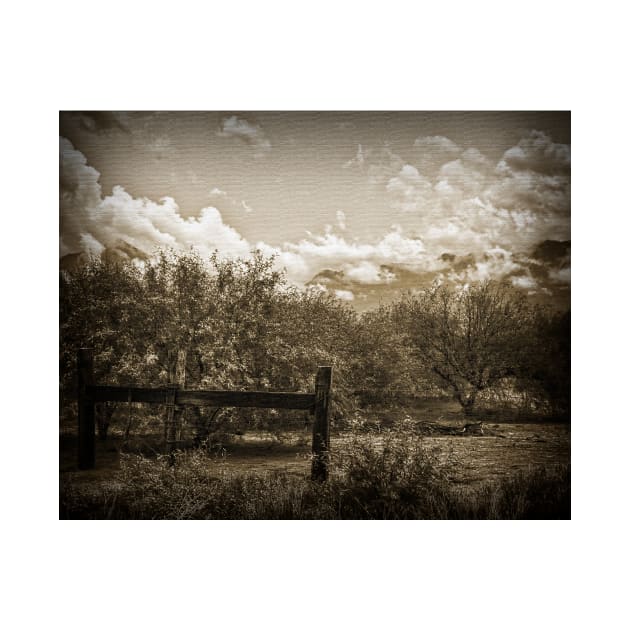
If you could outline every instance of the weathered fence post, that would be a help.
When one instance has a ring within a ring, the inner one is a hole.
[[[87,391],[87,387],[94,384],[93,369],[93,357],[92,350],[87,348],[78,349],[77,360],[78,384],[78,465],[81,470],[93,469],[95,465],[95,410],[94,401]]]
[[[177,441],[177,426],[178,416],[176,402],[177,393],[179,388],[179,383],[171,383],[168,385],[167,404],[166,431],[166,450],[169,457],[169,463],[174,465],[174,454]]]
[[[187,350],[181,348],[177,350],[177,357],[173,367],[174,369],[173,377],[169,385],[172,395],[171,405],[168,412],[167,441],[167,449],[170,464],[174,465],[174,453],[176,449],[177,441],[178,431],[182,423],[182,418],[184,410],[183,406],[175,404],[178,390],[185,388],[186,372]]]
[[[316,378],[315,391],[315,416],[313,428],[311,480],[320,482],[327,481],[328,475],[330,442],[329,429],[329,407],[330,391],[332,380],[332,367],[319,367]]]

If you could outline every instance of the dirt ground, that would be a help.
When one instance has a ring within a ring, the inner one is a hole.
[[[505,477],[515,472],[541,466],[548,467],[570,463],[570,424],[546,420],[510,421],[499,418],[477,418],[483,422],[483,435],[467,435],[461,432],[466,421],[454,406],[430,402],[417,408],[393,411],[371,411],[363,416],[373,426],[387,426],[396,421],[404,421],[413,432],[423,435],[426,444],[437,452],[447,465],[451,481],[456,485],[472,486]],[[306,429],[274,435],[262,432],[248,432],[225,443],[214,445],[207,465],[217,467],[217,472],[246,472],[250,473],[278,471],[299,475],[308,475],[310,470],[310,432]],[[140,452],[150,457],[160,457],[162,449],[159,435],[136,435],[125,445],[120,434],[115,433],[104,442],[97,440],[96,457],[96,469],[89,471],[79,471],[77,465],[77,444],[76,433],[64,431],[60,436],[60,484],[69,479],[76,483],[92,483],[106,480],[119,466],[119,452]],[[349,431],[333,431],[331,437],[332,452],[353,434]]]

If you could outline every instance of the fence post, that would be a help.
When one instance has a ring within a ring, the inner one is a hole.
[[[179,387],[179,383],[171,383],[168,385],[167,404],[166,433],[166,448],[170,465],[174,464],[174,454],[177,441],[177,432],[178,410],[176,406],[176,398]]]
[[[327,481],[328,474],[330,442],[329,429],[329,404],[332,379],[332,367],[319,367],[316,378],[315,391],[315,416],[313,430],[312,453],[313,457],[312,461],[311,480],[320,482]]]
[[[87,385],[94,385],[93,366],[93,354],[91,349],[82,348],[78,350],[77,359],[78,385],[78,465],[80,470],[93,469],[95,465],[95,411],[93,398],[87,394]]]

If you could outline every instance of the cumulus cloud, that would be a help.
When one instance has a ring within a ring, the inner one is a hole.
[[[334,293],[336,297],[342,300],[349,301],[353,301],[355,296],[353,292],[349,290],[335,290]]]
[[[395,274],[390,271],[379,266],[368,260],[363,260],[353,265],[347,265],[344,269],[345,276],[351,280],[360,284],[389,284],[396,278]]]
[[[391,194],[395,200],[393,205],[407,212],[418,210],[421,207],[426,203],[428,198],[432,193],[432,187],[430,182],[427,178],[422,176],[414,166],[405,163],[395,177],[390,178],[386,187],[387,192]]]
[[[100,173],[88,165],[84,155],[75,149],[67,139],[60,137],[60,204],[61,222],[60,255],[82,251],[99,255],[105,248],[118,246],[121,240],[146,253],[150,253],[160,247],[172,247],[178,249],[196,248],[201,254],[208,254],[218,248],[223,255],[248,255],[251,246],[235,230],[224,223],[219,211],[213,207],[204,208],[197,218],[183,218],[175,201],[167,196],[157,202],[146,198],[134,198],[120,186],[114,187],[111,195],[103,196],[99,182]]]
[[[244,118],[235,115],[223,118],[217,132],[217,136],[229,138],[236,138],[255,149],[255,155],[260,156],[269,151],[272,146],[260,125],[252,123]]]
[[[521,262],[516,260],[512,252],[500,247],[495,247],[489,249],[480,256],[469,255],[455,260],[450,269],[445,272],[445,276],[451,281],[458,284],[483,281],[508,277],[521,278],[528,274]],[[535,285],[521,279],[511,281],[516,285],[528,288]]]
[[[532,130],[528,136],[520,140],[516,146],[509,149],[504,153],[502,160],[509,168],[515,171],[527,170],[548,175],[553,174],[569,175],[571,163],[570,145],[554,143],[548,135],[540,131]]]
[[[549,278],[554,282],[560,284],[569,284],[571,280],[571,271],[570,267],[566,267],[561,269],[551,269],[549,272]]]
[[[439,278],[460,284],[493,278],[505,278],[523,290],[559,289],[570,282],[570,194],[570,176],[565,169],[571,153],[538,132],[531,133],[494,163],[475,148],[462,149],[442,136],[417,138],[414,150],[440,157],[423,171],[420,162],[404,161],[386,146],[379,149],[360,146],[349,167],[357,168],[370,185],[380,186],[391,207],[404,212],[407,230],[396,224],[370,242],[349,237],[345,211],[336,211],[336,226],[327,226],[323,234],[310,234],[298,241],[272,246],[262,241],[253,245],[223,221],[222,212],[250,211],[245,201],[236,200],[218,188],[209,189],[210,205],[193,218],[183,218],[175,200],[169,197],[156,200],[133,197],[119,185],[108,195],[104,195],[99,182],[100,174],[66,138],[60,138],[61,255],[81,252],[104,256],[114,249],[134,258],[134,251],[149,254],[161,246],[183,250],[194,248],[204,256],[218,248],[222,256],[249,256],[254,246],[276,257],[276,266],[287,270],[287,279],[302,286],[312,279],[325,290],[347,292],[337,297],[350,300],[378,286],[393,290],[403,282],[406,286]],[[259,127],[234,116],[224,119],[218,135],[236,138],[257,149],[271,146]],[[342,276],[328,279],[320,273],[324,268]]]
[[[527,289],[533,289],[537,287],[537,282],[530,276],[515,276],[510,279],[512,283],[516,288]]]
[[[439,136],[423,136],[416,138],[413,144],[411,155],[413,164],[422,172],[432,174],[444,163],[454,160],[462,153],[462,149],[458,145],[448,138]]]
[[[422,238],[427,251],[438,256],[446,250],[460,256],[472,251],[478,256],[497,246],[508,246],[516,251],[529,251],[533,245],[545,239],[566,240],[570,235],[570,146],[556,143],[545,133],[533,129],[495,163],[475,147],[464,149],[445,136],[423,136],[416,139],[406,162],[385,147],[379,150],[361,147],[361,169],[368,177],[368,183],[381,185],[384,193],[389,196],[390,207],[409,214],[405,221]]]
[[[568,215],[570,208],[570,179],[566,176],[560,176],[546,175],[523,171],[511,171],[498,178],[487,190],[485,194],[488,200],[498,207],[510,209],[532,211],[540,215],[548,214]]]
[[[437,136],[423,136],[416,138],[413,144],[414,148],[418,148],[426,152],[430,153],[446,155],[451,155],[459,153],[461,150],[458,145],[448,138],[439,135]]]
[[[380,264],[403,264],[412,266],[433,265],[425,254],[425,249],[422,240],[404,235],[400,226],[392,226],[391,230],[374,242],[362,242],[347,239],[330,230],[323,235],[310,235],[296,243],[288,242],[277,248],[261,242],[255,244],[264,254],[276,256],[279,266],[287,268],[289,280],[300,284],[306,283],[324,268],[339,270],[354,275],[360,282],[362,278],[366,283],[375,282]],[[379,271],[381,282],[387,282],[389,275]]]
[[[110,195],[103,195],[99,181],[100,173],[88,164],[84,155],[65,138],[60,138],[60,196],[61,216],[60,255],[82,252],[98,255],[107,249],[130,249],[148,254],[163,246],[181,250],[194,249],[205,256],[217,248],[222,256],[249,256],[253,246],[234,229],[225,223],[219,210],[213,206],[205,207],[197,217],[183,218],[174,199],[166,196],[158,201],[134,197],[117,185]],[[418,265],[426,258],[424,245],[420,239],[406,236],[400,226],[394,225],[381,237],[371,242],[350,240],[334,232],[331,226],[322,236],[312,234],[296,243],[286,243],[281,247],[273,247],[264,242],[255,244],[264,254],[275,256],[277,267],[286,268],[290,282],[304,284],[324,268],[341,269],[358,282],[366,284],[390,282],[394,275],[379,268],[383,263]],[[215,187],[209,193],[219,201],[226,197],[225,192]],[[345,214],[339,213],[338,221],[344,222]]]

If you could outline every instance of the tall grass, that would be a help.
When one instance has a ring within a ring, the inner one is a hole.
[[[182,452],[177,455],[175,465],[170,467],[166,458],[150,459],[140,455],[121,454],[120,468],[109,481],[90,484],[64,481],[60,495],[60,518],[123,519],[485,519],[570,518],[570,468],[566,466],[550,469],[535,469],[517,474],[498,483],[489,483],[474,490],[457,488],[450,480],[448,472],[454,463],[427,447],[422,438],[395,428],[368,435],[355,435],[340,447],[332,460],[330,480],[323,484],[313,483],[307,477],[279,472],[250,474],[225,470],[220,460],[201,451]]]

